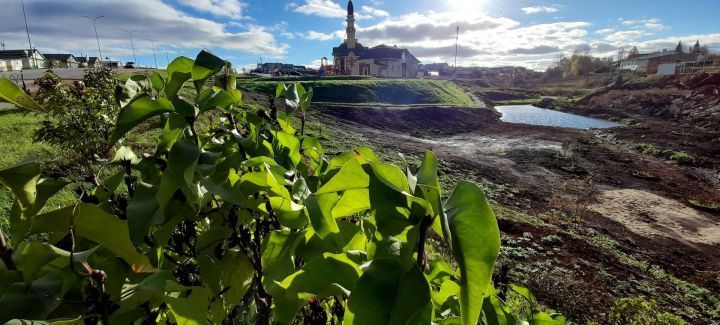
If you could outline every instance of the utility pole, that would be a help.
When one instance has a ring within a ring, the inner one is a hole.
[[[31,53],[33,57],[34,67],[37,67],[37,61],[35,57],[34,52],[31,50],[33,49],[30,37],[28,25],[27,20],[26,12],[24,4],[24,0],[21,1],[22,5],[23,13],[26,30],[29,46],[30,53]],[[30,60],[28,56],[28,64],[30,64]],[[4,45],[3,48],[4,50]]]
[[[167,66],[169,66],[169,57],[168,52],[166,47],[165,50]]]
[[[155,42],[159,42],[158,40],[154,40],[146,39],[146,40],[151,42],[152,44],[153,53],[155,65],[155,69],[158,69],[157,60],[155,52]]]
[[[84,17],[92,20],[96,37],[97,44],[99,53],[99,58],[102,64],[102,59],[103,59],[101,50],[100,45],[99,39],[96,26],[96,20],[105,17],[103,16],[98,16],[94,17],[86,16],[82,16]]]
[[[139,31],[137,30],[123,30],[128,33],[129,33],[131,42],[131,46],[134,60],[134,64],[139,65],[135,52],[134,45],[133,37],[132,35],[133,33]]]
[[[0,41],[0,46],[2,46],[2,50],[5,51],[5,43],[4,41]]]
[[[457,63],[458,49],[459,33],[460,27],[458,24],[456,32],[456,39],[455,58],[455,62],[454,67],[455,65],[454,78],[452,79],[456,79],[457,77]]]

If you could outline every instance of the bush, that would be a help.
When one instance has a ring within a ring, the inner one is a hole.
[[[244,106],[229,63],[204,50],[195,60],[180,56],[169,65],[167,80],[158,74],[130,77],[117,93],[121,108],[107,143],[112,146],[144,121],[159,116],[162,122],[155,152],[139,156],[127,147],[118,147],[108,169],[114,171],[95,184],[79,183],[80,200],[58,210],[42,211],[45,203],[67,184],[64,180],[42,178],[39,163],[27,160],[0,171],[0,182],[14,192],[17,217],[10,219],[11,241],[6,242],[0,232],[0,324],[15,319],[67,319],[90,324],[170,323],[187,324],[267,324],[274,323],[425,324],[445,322],[475,324],[480,318],[496,324],[511,316],[491,285],[492,272],[501,244],[496,218],[480,187],[470,182],[460,182],[443,204],[436,156],[428,151],[420,164],[402,169],[384,162],[368,148],[359,148],[334,157],[325,157],[320,141],[294,130],[296,110],[308,110],[312,93],[295,84],[277,89],[279,96],[285,95],[286,109]],[[431,228],[445,239],[458,268],[439,258],[429,260],[424,248]],[[223,115],[200,133],[195,123],[207,114]],[[564,323],[562,316],[528,311],[545,323]],[[191,79],[197,90],[192,98],[177,95],[180,89]],[[0,87],[0,99],[17,93],[17,86]],[[532,300],[528,290],[519,290],[527,300]]]
[[[623,298],[616,301],[611,309],[610,319],[612,324],[622,325],[627,324],[650,325],[675,325],[686,324],[681,317],[666,312],[662,312],[654,301],[646,299],[642,297],[634,298]]]
[[[115,82],[112,70],[108,68],[86,70],[83,81],[71,84],[63,83],[59,77],[53,72],[49,71],[34,83],[40,87],[33,99],[46,109],[47,117],[40,128],[36,131],[35,140],[49,143],[68,151],[79,164],[88,165],[97,157],[106,158],[111,148],[108,141],[114,125],[114,119],[119,111],[119,105],[114,101]]]

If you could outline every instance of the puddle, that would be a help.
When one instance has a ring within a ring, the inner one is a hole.
[[[621,126],[621,124],[605,120],[567,113],[557,111],[553,110],[540,108],[529,105],[512,105],[508,106],[497,106],[494,108],[502,114],[501,120],[504,122],[535,125],[581,129],[604,128],[609,128]]]

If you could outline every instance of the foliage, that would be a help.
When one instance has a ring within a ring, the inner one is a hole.
[[[229,63],[204,50],[193,60],[182,56],[169,65],[167,75],[131,76],[116,93],[120,109],[111,132],[105,137],[113,147],[131,130],[150,118],[160,116],[156,153],[138,156],[127,146],[116,147],[114,158],[106,163],[119,169],[96,182],[77,181],[80,199],[68,206],[45,212],[42,207],[69,183],[63,179],[43,178],[38,162],[26,160],[0,171],[0,182],[12,192],[15,199],[10,213],[9,242],[0,234],[0,321],[49,320],[71,323],[174,323],[183,324],[228,323],[324,323],[331,319],[354,324],[405,323],[515,324],[514,319],[490,282],[493,268],[501,244],[496,218],[481,189],[476,184],[461,181],[443,204],[436,156],[428,151],[420,165],[402,169],[383,162],[369,149],[361,148],[327,159],[318,140],[298,133],[292,126],[295,110],[310,101],[297,84],[282,88],[290,108],[284,112],[244,105]],[[451,249],[457,269],[440,260],[427,261],[424,242],[432,228]],[[564,323],[564,317],[531,310],[529,316],[533,324]],[[201,133],[194,123],[205,115],[222,116]],[[177,95],[187,81],[192,81],[196,91],[192,97]],[[530,300],[534,299],[528,290],[514,289]]]
[[[119,110],[118,104],[114,102],[115,82],[111,69],[107,68],[86,70],[83,82],[76,82],[72,84],[63,83],[54,72],[49,71],[34,83],[40,87],[34,98],[36,102],[44,107],[46,119],[35,135],[35,141],[49,143],[68,151],[73,154],[79,163],[87,165],[96,157],[105,158],[110,150],[109,139],[110,133],[114,126],[114,117]]]
[[[610,321],[614,324],[665,325],[677,325],[686,323],[680,317],[669,313],[660,311],[655,302],[647,300],[641,297],[635,298],[623,298],[617,300],[611,309]]]
[[[668,149],[663,149],[654,145],[645,143],[641,143],[636,145],[635,144],[635,149],[646,155],[648,155],[663,158],[670,160],[675,161],[681,164],[688,164],[693,162],[694,158],[688,153],[684,151],[676,151]]]

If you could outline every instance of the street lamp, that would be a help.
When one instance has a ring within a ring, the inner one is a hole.
[[[28,40],[29,44],[29,48],[31,52],[33,55],[33,59],[35,68],[37,68],[37,61],[35,57],[34,52],[32,52],[33,47],[31,41],[29,31],[26,14],[24,3],[24,0],[21,1],[22,5],[23,13],[26,30]],[[28,65],[32,65],[30,61],[30,59],[28,56]],[[4,50],[4,46],[3,44],[3,48]]]
[[[97,46],[98,44],[99,58],[102,64],[102,54],[100,46],[99,39],[96,26],[96,20],[105,17],[103,16],[98,16],[94,17],[88,16],[82,16],[84,17],[92,20],[96,36]]]
[[[138,65],[139,65],[135,52],[133,38],[132,34],[135,32],[139,31],[137,30],[123,30],[126,32],[130,34],[131,45],[135,64]]]
[[[155,42],[159,42],[158,40],[154,40],[146,39],[146,40],[151,42],[152,44],[153,53],[155,65],[155,68],[158,69],[156,56],[155,51]]]

